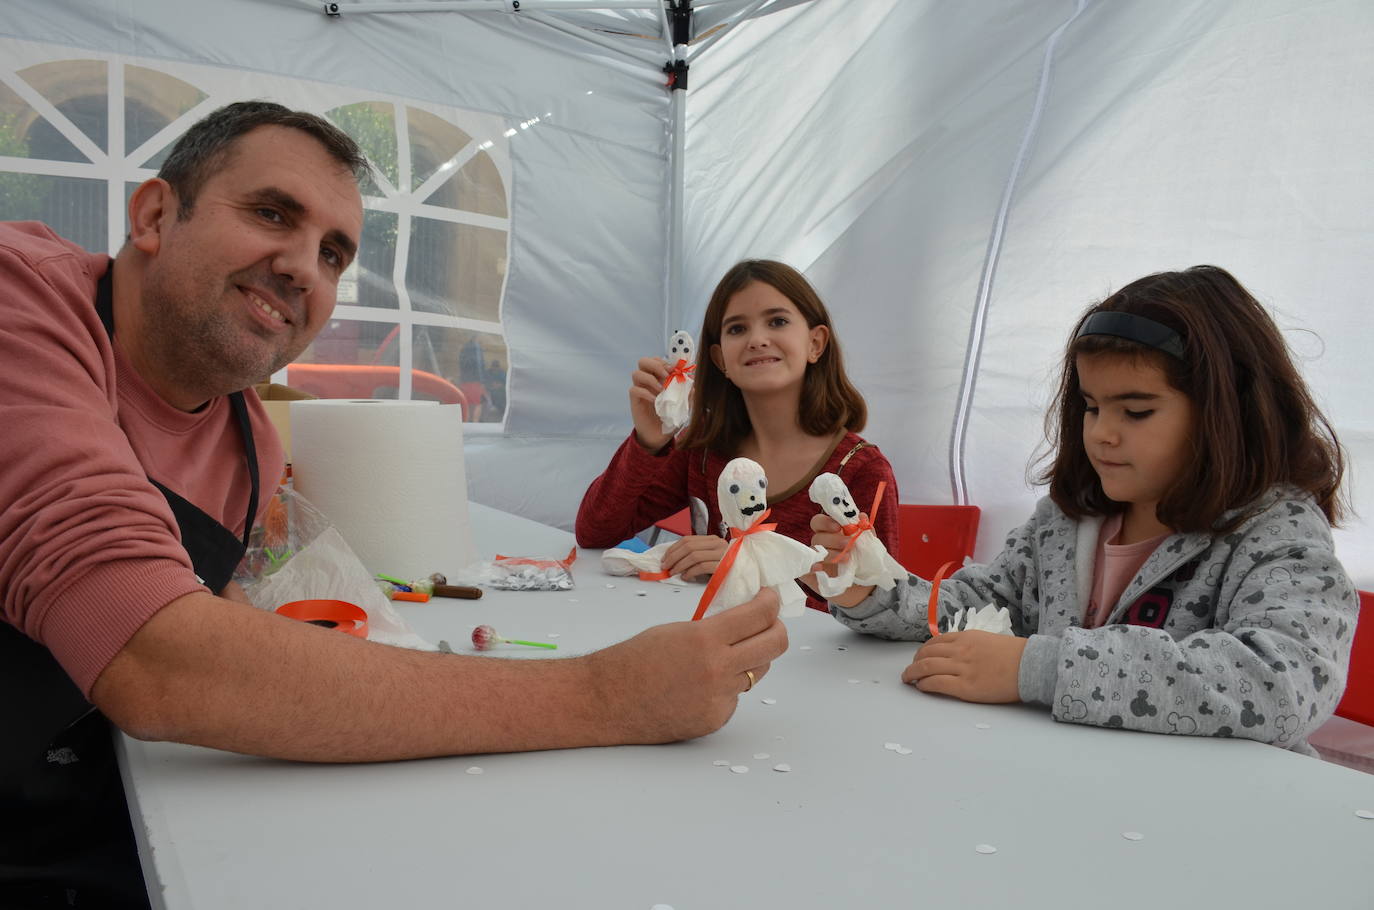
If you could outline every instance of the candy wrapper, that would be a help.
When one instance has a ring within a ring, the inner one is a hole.
[[[492,562],[479,564],[472,573],[463,573],[474,578],[482,585],[496,590],[571,590],[575,586],[571,568],[577,557],[577,551],[574,547],[564,559],[496,556]]]
[[[669,366],[669,374],[662,389],[655,400],[655,412],[660,417],[662,432],[670,434],[687,425],[690,419],[691,393],[694,382],[692,374],[695,368],[695,343],[689,332],[676,331],[671,338],[666,359]]]

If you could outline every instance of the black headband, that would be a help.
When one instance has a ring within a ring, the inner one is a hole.
[[[1120,337],[1160,350],[1182,360],[1184,353],[1183,341],[1177,332],[1160,323],[1145,317],[1125,312],[1105,310],[1093,313],[1085,321],[1075,337],[1090,335],[1108,335]]]

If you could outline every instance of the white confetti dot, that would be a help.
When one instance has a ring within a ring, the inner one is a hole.
[[[555,632],[553,633],[547,633],[547,637],[551,639],[556,639],[561,637],[561,634]]]
[[[1122,833],[1122,838],[1132,841],[1140,841],[1144,839],[1144,835],[1142,833],[1134,831],[1127,831]]]
[[[996,847],[988,844],[980,844],[975,847],[976,853],[988,855],[994,854],[998,851]]]
[[[1355,812],[1356,816],[1363,819],[1374,819],[1374,810],[1360,809]]]
[[[466,773],[472,775],[479,775],[484,773],[484,768],[477,766],[471,766],[466,769]]]
[[[853,678],[850,678],[846,681],[850,684],[856,684],[861,682],[861,680]]]
[[[745,765],[733,765],[729,768],[733,773],[742,774],[748,773],[749,767]]]
[[[644,590],[636,590],[636,596],[643,597],[647,597],[648,592]]]
[[[784,736],[780,735],[775,735],[774,740],[779,742],[784,741]]]
[[[612,583],[606,583],[605,586],[608,589],[615,589],[616,585]]]
[[[577,603],[580,601],[576,598],[569,598],[568,601],[570,603]]]
[[[768,705],[772,705],[777,703],[775,698],[768,697],[761,699],[763,704]]]
[[[895,751],[901,747],[899,743],[893,742],[885,742],[883,746],[885,750],[891,751]]]
[[[770,757],[769,753],[763,752],[758,752],[753,754],[753,758],[756,760],[764,760]]]
[[[913,753],[912,749],[905,747],[899,747],[894,750],[897,754],[904,755],[909,755]]]
[[[663,904],[655,904],[650,910],[675,910],[671,905]]]
[[[808,645],[800,646],[800,650],[804,651],[808,651],[813,650],[812,646]]]
[[[976,729],[990,729],[990,724],[984,723],[977,723],[974,725]]]
[[[789,772],[792,770],[790,765],[786,763],[779,763],[772,768],[777,772]]]

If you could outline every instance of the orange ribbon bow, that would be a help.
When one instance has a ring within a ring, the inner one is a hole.
[[[692,621],[700,620],[727,576],[745,537],[752,534],[776,529],[777,523],[764,523],[772,509],[767,509],[746,529],[730,528],[731,543],[710,579],[694,614]]]
[[[663,384],[664,390],[676,380],[685,383],[689,376],[695,369],[695,364],[689,364],[686,359],[679,359],[676,363],[670,370],[668,375]]]

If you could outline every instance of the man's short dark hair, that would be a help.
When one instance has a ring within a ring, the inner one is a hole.
[[[370,165],[354,140],[336,126],[318,115],[290,109],[272,102],[255,100],[229,104],[214,111],[193,125],[177,142],[157,174],[175,190],[179,201],[178,217],[184,219],[190,215],[200,188],[212,173],[225,165],[240,137],[261,126],[276,126],[299,130],[315,138],[331,156],[360,183],[370,171]]]

